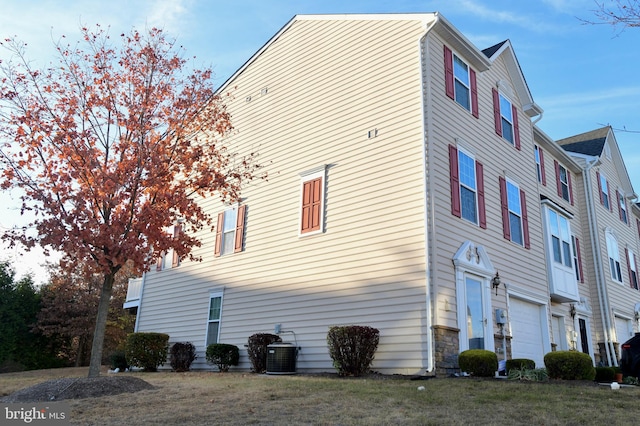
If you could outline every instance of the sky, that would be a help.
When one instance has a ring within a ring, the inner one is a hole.
[[[364,0],[114,0],[107,1],[74,0],[0,0],[0,39],[15,37],[27,43],[27,57],[40,67],[46,66],[54,57],[53,43],[64,35],[70,40],[79,40],[79,27],[100,24],[116,36],[133,28],[143,31],[147,28],[158,27],[177,39],[198,67],[211,66],[215,72],[216,85],[222,84],[294,16],[300,14],[393,13],[439,12],[481,50],[509,38],[534,100],[545,112],[537,125],[552,138],[560,139],[608,125],[613,126],[634,190],[640,194],[640,82],[637,76],[640,68],[640,28],[623,30],[607,24],[588,24],[584,21],[597,22],[595,0],[451,0],[429,1],[397,0],[386,1]],[[48,259],[39,249],[25,254],[21,248],[0,250],[0,260],[10,260],[18,278],[32,272],[36,283],[46,282],[47,276],[41,265]],[[13,193],[0,193],[0,230],[23,224]],[[6,58],[6,52],[0,50],[0,59]]]

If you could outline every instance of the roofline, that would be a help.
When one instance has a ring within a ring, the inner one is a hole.
[[[583,168],[573,159],[571,155],[558,144],[549,136],[537,126],[533,124],[534,139],[534,143],[538,144],[536,141],[536,136],[546,143],[545,149],[549,150],[551,154],[558,158],[562,160],[563,165],[568,166],[570,170],[574,172],[574,173],[583,172]]]

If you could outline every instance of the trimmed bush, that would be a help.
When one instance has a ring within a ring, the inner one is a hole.
[[[547,353],[544,357],[544,362],[550,378],[554,379],[571,380],[594,380],[596,374],[596,370],[592,363],[591,357],[587,354],[575,351],[558,351]]]
[[[493,377],[498,369],[498,362],[497,355],[491,351],[480,349],[472,349],[461,352],[458,359],[459,366],[462,371],[478,377]]]
[[[113,370],[118,369],[121,371],[125,371],[129,366],[126,359],[125,351],[115,351],[110,354],[109,358],[110,364],[110,368]]]
[[[340,376],[360,376],[368,372],[378,346],[379,340],[379,330],[368,326],[362,326],[352,325],[350,326],[338,326],[330,327],[327,337],[327,341],[329,349],[329,354],[333,360],[333,364]]]
[[[157,367],[161,365],[166,361],[168,352],[168,345],[169,335],[163,333],[143,332],[132,333],[127,336],[125,351],[126,361],[129,365],[141,368],[148,372],[157,371]]]
[[[252,366],[252,371],[256,373],[261,374],[266,372],[266,368],[267,346],[273,343],[282,342],[282,339],[278,335],[266,333],[257,333],[249,337],[247,346],[248,356]]]
[[[594,381],[598,382],[613,382],[615,377],[616,371],[614,367],[595,367],[595,372],[596,372]]]
[[[217,343],[219,344],[211,344],[207,346],[206,353],[206,360],[210,363],[215,364],[218,368],[220,372],[228,372],[231,365],[237,366],[239,362],[239,348],[234,345]]]
[[[506,361],[506,367],[507,375],[512,369],[525,370],[531,370],[535,369],[535,361],[530,359],[522,358],[512,359]]]
[[[190,342],[175,342],[170,350],[170,364],[173,370],[177,372],[184,372],[189,371],[192,362],[197,358],[195,346]]]

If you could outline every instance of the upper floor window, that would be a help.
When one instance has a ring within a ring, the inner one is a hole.
[[[569,222],[567,218],[557,213],[553,209],[548,209],[549,228],[551,236],[553,256],[553,260],[557,263],[563,264],[564,266],[572,268],[573,258],[571,247],[572,244],[570,232]]]
[[[598,184],[600,202],[605,208],[611,210],[610,194],[609,189],[608,183],[606,177],[602,173],[596,172]]]
[[[472,113],[474,117],[479,118],[477,90],[476,73],[465,61],[455,54],[446,45],[444,47],[445,81],[446,93],[450,98],[455,100],[460,105]]]
[[[573,206],[573,198],[571,176],[570,172],[563,166],[554,160],[555,170],[556,168],[557,189],[558,195],[565,200],[570,202]]]
[[[535,159],[537,172],[537,176],[538,182],[546,186],[546,175],[544,165],[544,151],[537,145],[535,145],[534,150]]]
[[[244,235],[245,214],[246,206],[241,205],[226,210],[218,214],[217,222],[214,254],[216,257],[227,254],[242,251]]]
[[[607,248],[609,261],[610,271],[611,278],[615,281],[622,283],[621,269],[620,264],[619,252],[617,240],[611,231],[607,231],[606,236]]]
[[[529,235],[525,193],[515,183],[502,177],[499,178],[500,186],[503,226],[503,233],[504,237],[518,244],[522,245],[526,248],[530,248],[530,242]]]
[[[572,242],[573,254],[574,254],[573,258],[574,266],[576,277],[576,281],[580,282],[584,282],[584,277],[583,272],[581,255],[580,246],[580,242],[578,238],[572,235]]]
[[[301,186],[301,215],[300,234],[309,234],[323,231],[324,211],[325,175],[326,168],[324,165],[319,168],[313,169],[301,174],[302,179]]]
[[[635,254],[632,250],[625,249],[625,252],[627,260],[629,277],[630,277],[630,287],[634,289],[638,289],[638,279],[637,274],[636,259]]]
[[[517,110],[510,100],[493,87],[492,91],[493,95],[494,121],[496,133],[515,146],[518,150],[521,149]]]
[[[452,214],[465,219],[486,229],[486,220],[484,194],[483,171],[483,165],[461,149],[459,149],[452,145],[449,146],[450,164],[450,178],[452,202]]]
[[[628,223],[628,219],[626,203],[623,193],[617,190],[616,193],[618,201],[619,215],[621,221],[625,223]]]
[[[156,267],[157,271],[173,268],[179,266],[180,262],[180,258],[174,248],[170,248],[159,256],[157,260]],[[176,238],[182,231],[181,225],[177,224],[166,228],[166,233],[174,238]]]

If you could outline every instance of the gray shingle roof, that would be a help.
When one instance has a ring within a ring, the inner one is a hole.
[[[593,156],[600,156],[602,152],[608,134],[610,130],[610,125],[602,128],[594,130],[570,137],[556,141],[562,148],[568,151]]]
[[[491,58],[495,52],[496,52],[509,40],[506,40],[488,48],[482,50],[483,53],[489,58]]]

